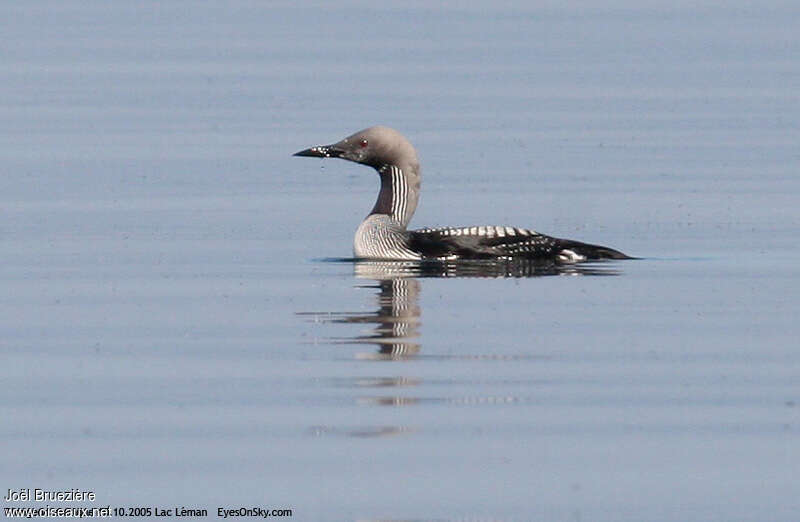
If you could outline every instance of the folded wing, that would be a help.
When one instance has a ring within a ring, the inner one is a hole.
[[[459,227],[429,228],[409,231],[409,247],[413,250],[421,252],[424,257],[429,258],[489,259],[501,257],[531,259],[554,259],[560,262],[573,263],[590,260],[605,259],[631,259],[625,254],[607,247],[552,237],[526,229],[502,226],[477,226],[475,227]]]

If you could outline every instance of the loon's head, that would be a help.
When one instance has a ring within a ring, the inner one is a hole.
[[[315,146],[295,153],[294,156],[329,158],[340,158],[373,167],[379,169],[387,165],[395,165],[399,167],[409,167],[414,171],[418,171],[419,165],[415,149],[405,137],[395,130],[384,126],[374,126],[355,133],[332,145]]]

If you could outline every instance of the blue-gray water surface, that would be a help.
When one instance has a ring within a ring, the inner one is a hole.
[[[342,2],[93,2],[5,2],[0,9],[3,40],[0,67],[0,380],[1,491],[33,488],[94,490],[97,505],[204,508],[216,519],[217,509],[257,506],[291,510],[294,520],[468,520],[791,521],[800,514],[800,358],[798,354],[800,183],[800,8],[794,2],[730,2],[724,7],[687,2],[531,3],[510,1],[461,4]],[[350,257],[353,231],[374,202],[378,179],[370,169],[350,163],[290,157],[297,149],[332,142],[373,123],[396,127],[416,145],[423,165],[423,196],[412,226],[507,224],[611,246],[642,259],[521,273],[420,272],[417,268],[330,260]],[[37,506],[36,502],[3,502],[3,507]]]

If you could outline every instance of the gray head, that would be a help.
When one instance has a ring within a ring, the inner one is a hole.
[[[398,166],[408,174],[419,175],[419,164],[415,149],[405,137],[395,130],[384,126],[374,126],[355,133],[332,145],[317,146],[295,153],[294,156],[315,157],[325,158],[336,157],[371,166],[378,169],[388,165]]]

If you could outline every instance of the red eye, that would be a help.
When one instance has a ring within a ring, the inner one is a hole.
[[[369,142],[365,139],[363,139],[360,141],[360,145],[362,149],[363,148],[367,147],[368,143]]]

